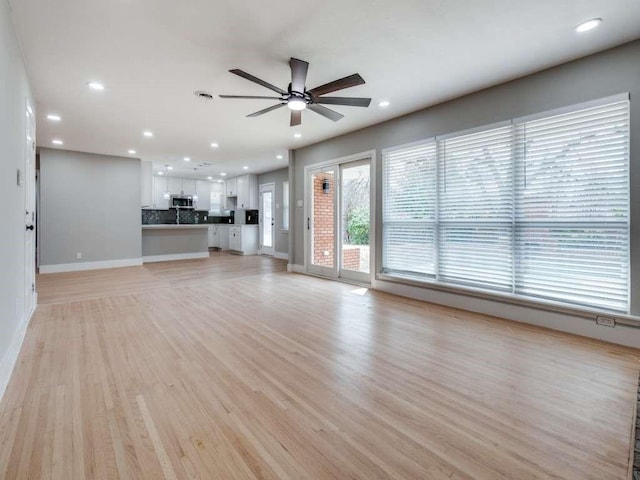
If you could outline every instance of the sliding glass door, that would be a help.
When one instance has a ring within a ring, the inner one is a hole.
[[[307,231],[307,268],[309,273],[335,278],[343,278],[368,283],[370,282],[370,236],[371,214],[370,207],[371,189],[370,160],[366,159],[353,162],[341,163],[307,171]]]

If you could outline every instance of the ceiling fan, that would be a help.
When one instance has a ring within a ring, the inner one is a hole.
[[[290,126],[297,126],[301,124],[302,110],[307,108],[335,122],[343,118],[341,114],[324,106],[322,104],[364,107],[369,107],[372,98],[352,97],[327,97],[323,95],[366,83],[364,79],[357,73],[308,90],[306,88],[306,80],[309,63],[292,57],[289,63],[291,70],[291,82],[286,91],[239,69],[232,69],[230,72],[278,93],[280,96],[258,96],[220,95],[221,98],[252,99],[274,99],[280,103],[248,115],[248,117],[256,117],[277,109],[287,106],[291,111]]]

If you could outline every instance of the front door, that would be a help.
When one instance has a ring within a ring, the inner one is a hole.
[[[25,313],[28,317],[36,305],[35,275],[36,261],[36,251],[35,246],[36,230],[35,232],[36,220],[35,167],[35,120],[32,108],[27,100],[26,107],[26,121],[24,150],[25,154],[24,163],[25,167],[22,182],[24,186],[25,198],[25,236],[24,240],[25,246]]]
[[[275,208],[274,199],[275,195],[273,183],[260,185],[260,236],[261,254],[266,255],[274,255],[275,249]]]

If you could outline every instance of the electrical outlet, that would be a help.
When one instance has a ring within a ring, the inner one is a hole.
[[[596,322],[598,325],[610,327],[615,327],[616,325],[615,318],[611,317],[603,316],[597,316],[596,318]]]
[[[76,258],[79,260],[82,259],[82,254],[81,252],[77,252],[76,254]]]

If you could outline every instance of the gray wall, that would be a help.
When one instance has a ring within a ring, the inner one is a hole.
[[[141,167],[139,159],[134,159],[52,149],[40,149],[40,189],[41,209],[40,213],[41,265],[55,265],[88,262],[131,259],[141,258],[141,220],[140,209],[141,187]],[[76,259],[76,252],[82,252],[82,260]]]
[[[288,251],[289,233],[283,232],[282,224],[283,222],[282,213],[283,183],[289,181],[289,172],[288,168],[281,169],[265,173],[259,175],[258,180],[258,184],[275,183],[275,201],[276,205],[275,214],[276,218],[275,223],[275,251],[286,255]]]
[[[377,190],[376,204],[381,206],[381,150],[389,147],[549,110],[629,91],[631,98],[631,276],[632,284],[631,313],[640,315],[640,168],[640,40],[631,43],[491,88],[374,126],[293,151],[293,206],[299,200],[304,200],[304,166],[369,150],[376,150]],[[292,229],[293,239],[290,254],[290,262],[302,266],[304,262],[304,208],[294,208]],[[381,228],[376,231],[376,263],[378,270],[381,263]],[[381,208],[375,212],[376,225],[381,225]]]
[[[9,7],[6,0],[0,0],[0,201],[3,211],[0,243],[0,366],[13,367],[4,362],[10,344],[28,315],[25,309],[25,255],[34,253],[25,251],[24,245],[25,219],[25,182],[18,186],[16,180],[17,169],[24,172],[25,144],[25,109],[27,98],[33,104],[26,71],[13,26]],[[0,371],[0,398],[4,390],[4,372]]]

